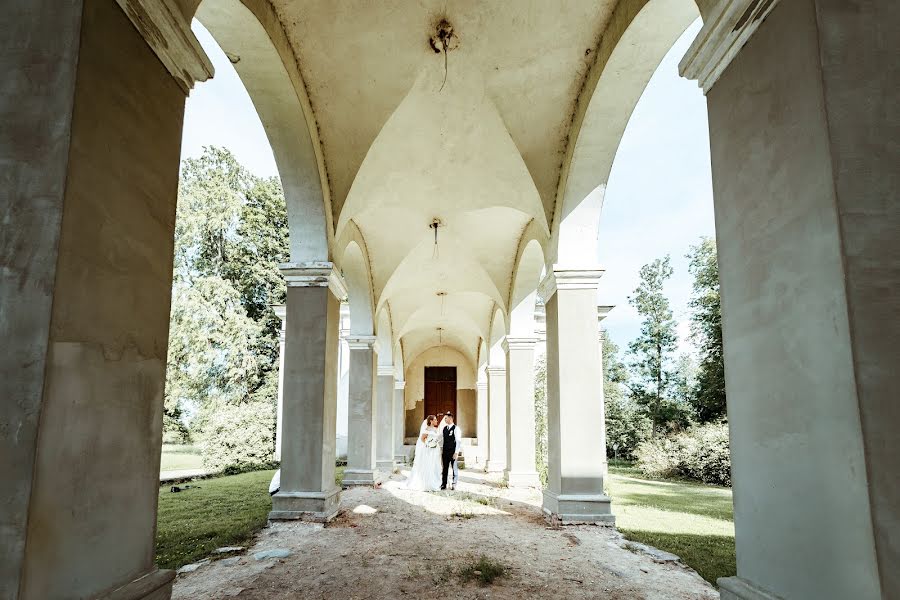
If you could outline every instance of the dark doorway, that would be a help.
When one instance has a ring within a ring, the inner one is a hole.
[[[425,387],[424,410],[425,415],[441,415],[449,411],[456,415],[457,401],[457,380],[456,367],[425,367]]]

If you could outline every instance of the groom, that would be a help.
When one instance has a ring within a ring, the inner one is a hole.
[[[462,434],[459,428],[455,424],[454,419],[454,415],[449,411],[445,413],[444,422],[442,429],[443,442],[442,459],[442,470],[441,489],[445,490],[447,487],[448,472],[451,465],[453,469],[453,476],[451,486],[451,490],[455,490],[458,480],[458,466],[456,460],[462,448]]]

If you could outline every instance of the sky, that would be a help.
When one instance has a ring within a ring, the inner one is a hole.
[[[674,274],[664,288],[678,322],[679,351],[690,351],[688,306],[692,284],[685,255],[703,236],[714,237],[714,225],[706,100],[696,82],[678,76],[678,63],[699,31],[701,24],[699,18],[672,47],[654,74],[631,116],[612,167],[600,219],[598,260],[605,271],[600,283],[599,303],[616,306],[603,323],[613,341],[623,350],[640,331],[640,318],[627,300],[638,284],[640,266],[670,254]]]
[[[705,99],[695,82],[679,77],[676,66],[701,27],[699,18],[673,46],[654,74],[629,121],[613,165],[601,215],[599,239],[599,260],[604,270],[598,303],[616,306],[603,323],[613,341],[623,349],[639,332],[641,320],[627,299],[637,285],[640,266],[669,254],[675,272],[665,289],[679,324],[679,351],[690,351],[688,302],[692,288],[685,255],[702,236],[714,236],[708,132]],[[214,65],[216,75],[212,80],[196,85],[187,101],[181,158],[200,156],[203,146],[213,145],[227,147],[245,167],[259,176],[279,175],[267,138],[251,101],[233,67],[209,33],[195,20],[192,27]]]

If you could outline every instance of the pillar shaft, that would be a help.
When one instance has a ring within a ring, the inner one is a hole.
[[[506,337],[503,343],[507,363],[507,450],[507,466],[505,472],[505,477],[510,487],[540,487],[540,481],[535,465],[535,450],[534,363],[534,350],[537,338],[518,338]]]
[[[115,1],[64,2],[14,0],[0,4],[4,51],[0,57],[5,80],[0,100],[0,162],[5,191],[0,196],[0,340],[0,566],[0,597],[5,599],[92,598],[119,589],[123,598],[137,598],[140,585],[155,598],[168,598],[173,572],[155,569],[154,546],[179,160],[185,94]]]
[[[377,394],[377,409],[376,413],[377,419],[376,444],[376,466],[378,470],[391,473],[394,467],[395,441],[394,428],[395,424],[394,397],[394,370],[392,365],[379,365],[378,369]]]
[[[344,485],[373,485],[376,480],[375,452],[377,403],[376,386],[376,337],[351,335],[347,339],[350,350],[349,394],[348,453],[347,467],[344,474]]]
[[[506,382],[506,368],[499,366],[490,366],[486,368],[488,383],[488,413],[489,433],[488,458],[486,467],[489,472],[503,472],[507,464],[506,448],[507,426],[506,407],[507,403]]]
[[[282,265],[282,270],[287,281],[283,422],[283,433],[281,445],[281,489],[274,497],[270,519],[294,519],[327,520],[336,513],[340,493],[334,482],[335,454],[336,380],[339,308],[339,298],[345,291],[339,275],[330,263]]]
[[[897,105],[900,10],[895,2],[844,3],[820,0],[777,3],[746,43],[727,65],[701,65],[703,72],[722,72],[708,93],[708,102],[735,512],[737,577],[720,580],[723,598],[900,598],[900,485],[897,477],[900,418],[896,394],[900,384],[900,322],[897,290],[900,283],[900,214],[897,146],[900,128]],[[709,25],[704,49],[688,61],[691,69],[716,53],[706,50],[733,39],[732,25],[724,20],[720,31]]]
[[[544,512],[560,517],[563,522],[614,522],[609,499],[604,492],[605,460],[605,433],[602,368],[598,338],[597,291],[601,270],[568,270],[556,267],[541,285],[541,293],[546,305],[548,435],[548,485],[544,492]]]
[[[477,423],[476,425],[477,447],[476,461],[480,468],[485,468],[489,457],[489,413],[488,384],[486,380],[479,380],[476,385],[476,399]]]
[[[394,420],[393,424],[394,438],[394,448],[395,462],[401,464],[407,462],[407,457],[404,446],[405,422],[405,399],[404,395],[405,389],[405,381],[401,380],[396,380],[394,386]]]

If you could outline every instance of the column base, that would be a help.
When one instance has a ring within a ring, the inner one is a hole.
[[[176,573],[172,570],[161,570],[157,569],[105,595],[99,597],[98,600],[169,600],[172,592],[172,586]]]
[[[377,470],[369,469],[345,469],[342,484],[343,487],[359,486],[372,486],[379,481],[378,472]]]
[[[272,497],[273,508],[269,515],[269,520],[301,520],[319,522],[326,522],[330,520],[337,514],[340,498],[340,489],[335,489],[323,492],[279,492]]]
[[[489,473],[501,473],[506,470],[506,466],[505,461],[489,460],[486,463],[485,471]]]
[[[388,473],[392,473],[396,465],[394,459],[388,459],[386,460],[380,460],[376,461],[376,470]]]
[[[539,474],[536,472],[513,472],[508,470],[503,473],[508,486],[514,488],[540,488],[541,484]]]
[[[720,578],[716,581],[720,588],[720,598],[723,600],[781,600],[778,596],[765,591],[744,579],[736,576],[731,577]]]
[[[558,494],[545,490],[543,494],[543,511],[546,516],[558,518],[564,524],[597,523],[611,525],[615,525],[615,518],[611,511],[611,499],[604,494]]]

